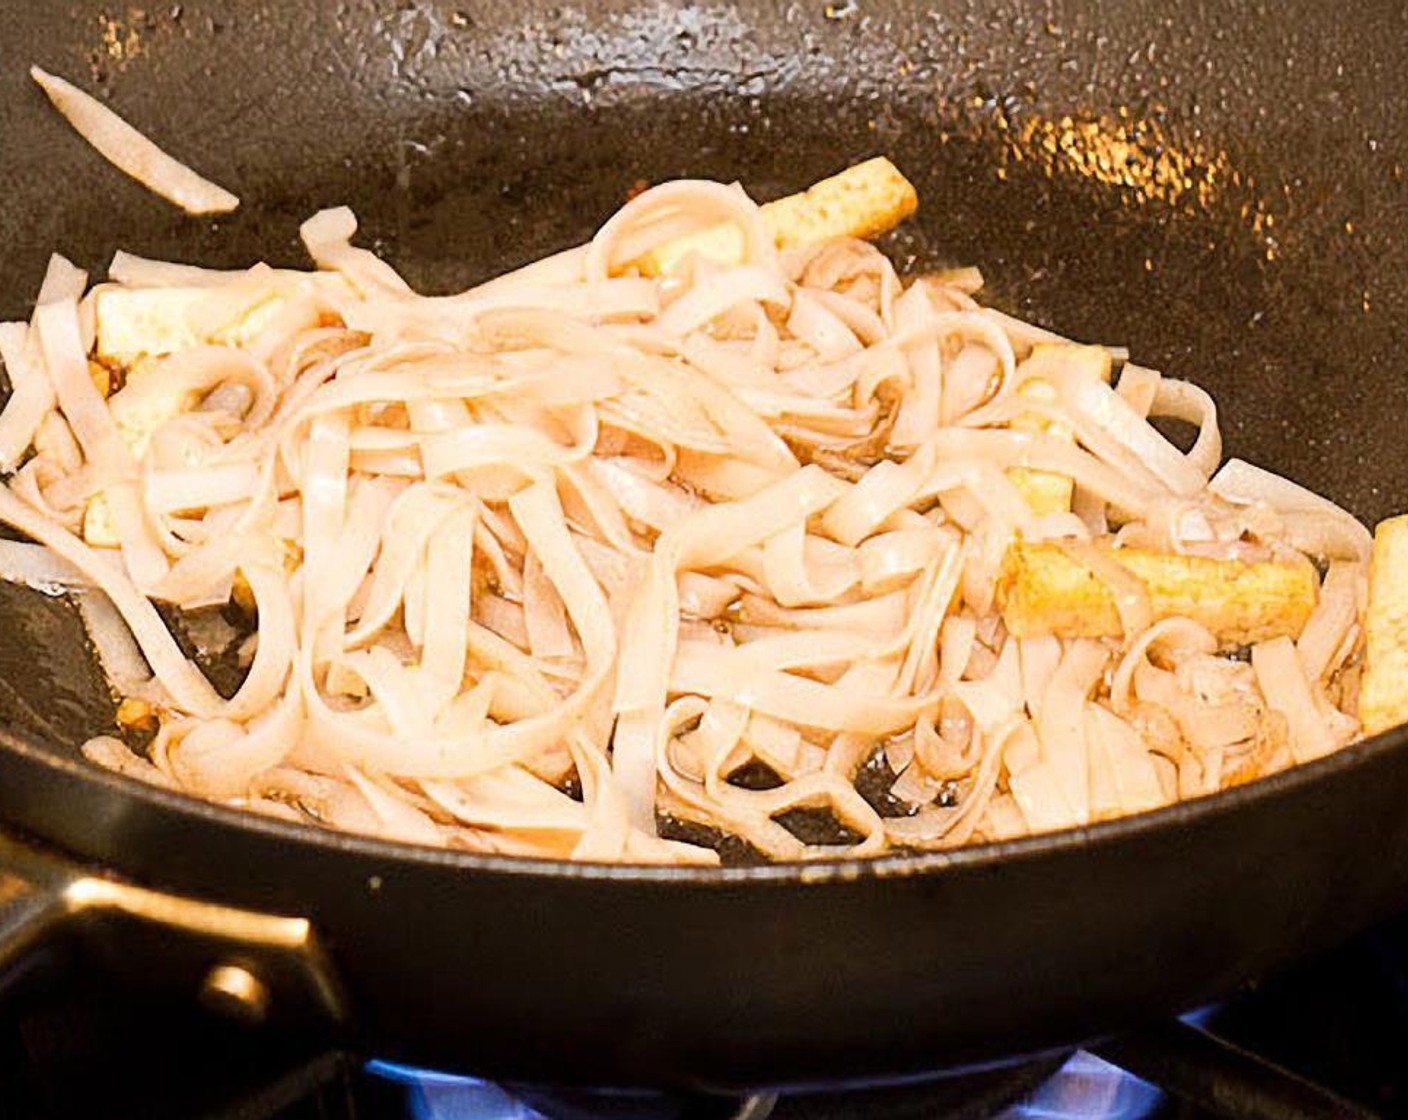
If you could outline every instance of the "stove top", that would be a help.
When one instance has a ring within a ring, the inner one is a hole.
[[[740,1099],[505,1086],[333,1052],[307,1053],[296,1039],[274,1037],[187,1007],[157,1008],[71,969],[18,984],[0,999],[0,1120],[66,1120],[71,1116],[124,1120],[690,1120],[1093,1120],[1159,1120],[1220,1117],[1337,1118],[1408,1116],[1408,913],[1336,951],[1203,1012],[1080,1050],[908,1084],[830,1091],[763,1093]]]

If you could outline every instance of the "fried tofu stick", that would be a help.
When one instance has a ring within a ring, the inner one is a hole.
[[[1130,549],[1109,549],[1105,554],[1146,587],[1154,621],[1175,616],[1191,618],[1211,631],[1225,647],[1246,645],[1282,636],[1297,637],[1314,608],[1318,593],[1318,577],[1309,561],[1244,562]],[[1114,589],[1085,564],[1057,544],[1018,542],[1009,547],[998,580],[997,602],[1008,630],[1015,636],[1118,637],[1124,632]]]
[[[1057,371],[1076,368],[1086,375],[1108,383],[1111,378],[1111,357],[1105,347],[1060,342],[1036,344],[1030,356],[1019,366],[1019,373],[1024,379],[1017,393],[1037,399],[1054,400],[1057,391],[1049,378]],[[1041,515],[1070,511],[1074,484],[1070,477],[1059,473],[1022,467],[1009,467],[1007,474],[1034,513]],[[1016,430],[1043,432],[1073,442],[1073,433],[1064,425],[1053,425],[1043,418],[1033,414],[1023,414],[1013,419],[1011,427]]]
[[[764,223],[780,250],[844,236],[870,239],[887,232],[915,211],[919,199],[914,187],[887,158],[878,157],[853,166],[798,193],[764,204],[761,208]],[[635,263],[643,275],[656,277],[671,270],[692,252],[722,263],[737,263],[742,259],[744,247],[741,231],[734,225],[726,223],[671,241],[646,254]]]
[[[1369,571],[1368,600],[1365,621],[1365,662],[1359,697],[1359,716],[1365,734],[1371,735],[1408,722],[1408,514],[1381,521],[1376,527]]]

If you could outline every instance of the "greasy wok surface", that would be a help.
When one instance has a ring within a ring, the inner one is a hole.
[[[920,187],[921,213],[890,245],[902,263],[980,265],[997,303],[1078,337],[1128,344],[1136,358],[1208,387],[1220,405],[1228,448],[1332,496],[1369,520],[1408,506],[1408,463],[1398,450],[1408,392],[1401,370],[1408,308],[1408,115],[1390,95],[1408,59],[1408,17],[1396,4],[1371,4],[1351,22],[1315,4],[1260,17],[1231,4],[964,5],[936,14],[898,3],[683,5],[612,2],[567,9],[545,4],[180,5],[124,14],[92,4],[16,11],[0,44],[0,314],[25,315],[51,249],[100,270],[115,248],[208,264],[301,263],[296,225],[319,206],[349,202],[362,218],[362,235],[425,290],[450,290],[581,239],[619,204],[634,181],[693,175],[740,179],[763,198],[788,191],[867,154],[888,153]],[[73,745],[112,719],[102,683],[64,604],[0,585],[0,716],[19,736],[0,755],[0,818],[148,883],[316,919],[347,976],[369,1050],[501,1075],[595,1081],[733,1085],[911,1071],[1066,1042],[1196,1003],[1325,944],[1408,902],[1408,761],[1395,736],[1214,800],[1079,833],[911,862],[712,873],[568,868],[422,852],[240,817],[90,771]],[[30,61],[101,90],[137,125],[245,200],[230,219],[189,219],[111,170],[73,136],[24,76]]]

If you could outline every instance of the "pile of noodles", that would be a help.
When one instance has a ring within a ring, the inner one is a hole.
[[[875,247],[848,239],[779,254],[752,203],[738,187],[687,180],[654,187],[624,206],[589,243],[453,297],[420,297],[383,261],[351,244],[356,222],[346,209],[320,212],[301,231],[319,271],[214,272],[118,255],[111,283],[205,289],[191,316],[206,338],[261,307],[264,325],[244,344],[196,345],[150,362],[106,399],[91,376],[95,296],[82,273],[55,257],[31,322],[0,325],[0,354],[15,390],[0,418],[0,518],[37,544],[4,543],[5,577],[77,589],[117,692],[152,705],[160,728],[142,753],[109,736],[85,744],[88,758],[132,776],[254,811],[417,843],[532,856],[617,861],[714,862],[713,849],[678,839],[684,821],[782,859],[942,847],[1086,823],[1217,790],[1333,750],[1355,738],[1354,692],[1368,535],[1329,502],[1241,461],[1223,466],[1213,401],[1197,388],[1124,362],[1116,387],[1074,369],[1045,396],[1021,394],[1021,361],[1047,333],[977,305],[971,269],[904,282]],[[1251,559],[1306,552],[1329,567],[1315,612],[1298,641],[1279,639],[1232,656],[1193,620],[1150,621],[1136,594],[1121,600],[1127,639],[1009,638],[994,605],[997,569],[1012,539],[1082,541],[1111,536],[1149,549]],[[226,699],[185,655],[153,603],[199,612],[233,597],[251,602],[258,625],[240,648],[244,682]],[[744,230],[745,260],[726,266],[693,257],[666,279],[643,278],[629,265],[653,246],[726,220]],[[1068,475],[1076,486],[1072,512],[1036,517],[1007,472],[1014,465]],[[842,844],[805,844],[788,826],[798,808],[829,813]],[[84,544],[83,516],[101,498],[120,549]],[[1147,422],[1161,413],[1199,426],[1186,454]],[[883,798],[857,792],[862,772],[889,783]],[[1023,413],[1051,423],[1012,427]]]

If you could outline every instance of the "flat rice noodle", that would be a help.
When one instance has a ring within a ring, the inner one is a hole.
[[[1157,647],[1164,646],[1176,651],[1190,651],[1210,656],[1217,651],[1219,644],[1215,636],[1204,627],[1190,619],[1171,617],[1158,622],[1140,632],[1124,653],[1111,678],[1110,691],[1110,704],[1115,713],[1126,716],[1132,709],[1133,702],[1131,691],[1135,672],[1148,658],[1150,652]]]
[[[125,744],[112,736],[99,736],[88,740],[81,747],[82,754],[89,761],[103,768],[151,785],[168,789],[177,789],[176,782],[144,758],[136,754]]]
[[[1361,601],[1364,596],[1367,576],[1362,564],[1340,561],[1330,565],[1322,582],[1316,606],[1307,620],[1296,643],[1296,649],[1309,681],[1318,682],[1337,669],[1347,653],[1347,639],[1359,622]]]
[[[1062,642],[1057,638],[1048,636],[1034,638],[1010,639],[1017,647],[1021,674],[1022,694],[1028,713],[1034,718],[1039,718],[1046,695],[1063,657]]]
[[[1193,445],[1186,454],[1186,461],[1206,482],[1217,469],[1222,459],[1222,444],[1215,401],[1206,391],[1190,382],[1166,378],[1159,381],[1152,408],[1156,415],[1171,417],[1198,426],[1199,432]]]
[[[1283,637],[1253,646],[1251,657],[1258,684],[1270,708],[1282,714],[1287,721],[1291,754],[1297,763],[1306,763],[1329,753],[1339,745],[1335,741],[1318,706],[1304,667],[1291,640]]]
[[[159,514],[193,512],[246,500],[258,484],[259,474],[257,466],[251,463],[236,463],[222,466],[214,465],[181,470],[156,470],[146,472],[143,483],[143,502],[148,511]]]
[[[940,633],[939,688],[949,688],[964,677],[977,637],[977,623],[969,614],[950,614],[944,621]]]
[[[567,464],[585,459],[596,442],[597,433],[594,415],[588,414],[571,445],[563,445],[532,428],[509,424],[482,424],[422,437],[420,441],[423,468],[427,479],[441,478],[485,466],[509,466],[525,476],[533,470]]]
[[[820,294],[801,290],[793,297],[786,325],[788,331],[811,346],[821,361],[835,362],[861,352],[865,347],[850,327],[818,298]]]
[[[561,831],[580,835],[590,826],[589,809],[519,767],[507,767],[497,772],[458,782],[423,782],[422,787],[432,800],[458,819],[472,825],[507,830],[519,829]]]
[[[223,702],[194,664],[187,660],[153,606],[124,574],[62,527],[53,523],[15,497],[8,487],[0,487],[0,520],[47,547],[57,556],[69,562],[111,600],[131,630],[138,645],[158,680],[182,710],[197,715],[212,715],[223,707]]]
[[[365,775],[355,767],[346,767],[343,771],[344,776],[360,792],[379,819],[382,832],[389,838],[408,843],[438,846],[443,842],[442,830],[426,813],[410,802],[403,791],[393,785],[388,789],[385,785]]]
[[[1001,367],[998,356],[984,346],[969,343],[944,367],[939,410],[941,427],[957,423],[980,406],[992,396],[1001,382]]]
[[[1263,502],[1282,516],[1289,543],[1295,548],[1312,556],[1367,562],[1372,544],[1371,534],[1357,519],[1329,500],[1287,479],[1242,460],[1236,458],[1227,461],[1209,482],[1209,490],[1232,503],[1247,505]]]
[[[171,771],[182,787],[216,800],[245,795],[256,776],[284,761],[297,741],[301,727],[301,704],[296,693],[289,693],[246,727],[225,717],[203,723],[193,729],[172,748],[169,755]]]
[[[687,294],[667,306],[657,318],[657,324],[661,329],[674,334],[687,335],[741,303],[756,302],[782,307],[788,306],[792,301],[785,285],[768,269],[755,266],[743,266],[713,273],[705,280],[692,286]]]
[[[1041,780],[1027,775],[1028,782],[1043,781],[1063,803],[1060,825],[1084,825],[1090,822],[1089,759],[1085,731],[1085,706],[1109,659],[1109,651],[1100,642],[1078,639],[1070,642],[1044,696],[1036,725],[1041,744],[1043,772]],[[1043,827],[1050,825],[1050,818],[1043,815]]]
[[[873,309],[868,303],[849,294],[822,286],[814,287],[810,294],[820,305],[843,324],[863,346],[869,347],[878,344],[891,334],[891,329],[887,326],[883,314]],[[889,271],[888,261],[885,269]]]
[[[391,266],[369,251],[353,247],[350,242],[357,229],[357,220],[350,208],[344,206],[320,211],[302,224],[300,236],[311,257],[320,268],[340,272],[366,296],[384,293],[409,294],[410,288]]]
[[[122,439],[104,400],[93,383],[81,339],[76,304],[68,301],[42,304],[35,310],[35,324],[44,360],[57,400],[87,459],[116,483],[130,479],[135,474],[135,464]]]
[[[826,730],[862,733],[875,736],[893,734],[903,729],[936,703],[935,695],[900,698],[877,697],[836,686],[829,686],[788,672],[760,671],[747,660],[739,661],[720,656],[720,651],[710,651],[713,656],[701,657],[687,647],[681,647],[670,678],[671,691],[728,699],[737,704],[790,723]]]
[[[615,708],[618,712],[663,709],[665,678],[675,644],[678,621],[678,593],[674,574],[683,568],[703,568],[732,556],[825,509],[845,486],[815,467],[803,467],[791,476],[752,497],[739,502],[708,507],[695,512],[660,536],[645,583],[632,603],[621,653]]]
[[[387,624],[403,598],[415,564],[430,537],[449,516],[470,499],[445,487],[416,483],[399,494],[386,510],[386,524],[379,553],[372,571],[372,584],[355,626],[346,635],[346,647],[355,648],[362,645]]]
[[[938,651],[939,635],[944,621],[953,607],[964,571],[965,551],[960,545],[949,547],[941,562],[932,569],[931,579],[916,603],[907,627],[908,649],[904,656],[894,688],[898,693],[928,692],[936,687],[939,673]]]
[[[580,735],[571,735],[567,743],[582,787],[583,801],[589,808],[589,821],[570,855],[576,860],[616,862],[624,859],[632,838],[625,801],[616,788],[608,761],[596,745]]]
[[[826,533],[841,544],[854,547],[877,530],[895,512],[918,500],[922,492],[934,494],[961,487],[973,474],[961,464],[938,463],[936,450],[932,440],[901,465],[885,459],[868,469],[856,483],[842,492],[820,523]]]
[[[859,565],[850,549],[825,549],[826,541],[808,535],[803,524],[797,523],[766,541],[763,546],[763,562],[766,583],[775,600],[783,607],[823,605],[841,598],[859,579]]]
[[[63,559],[43,545],[27,543],[0,538],[0,579],[24,585],[51,595],[58,595],[71,590],[85,590],[93,586],[89,578],[70,562]]]
[[[332,413],[315,417],[310,423],[299,488],[302,498],[304,567],[326,573],[338,571],[342,563],[337,551],[348,496],[349,420],[344,413]],[[328,581],[321,579],[304,589],[303,622],[305,645],[327,620],[329,615],[344,605],[328,594]],[[346,585],[347,579],[335,581]]]
[[[114,112],[64,79],[31,65],[30,75],[79,134],[112,164],[145,186],[193,215],[225,213],[239,207],[238,197],[201,176],[163,151]]]
[[[474,506],[465,506],[452,512],[429,538],[426,553],[426,599],[431,608],[427,615],[419,672],[424,681],[423,692],[433,719],[462,688],[466,667],[466,649],[471,603],[471,574],[476,513]]]
[[[1205,484],[1207,477],[1105,383],[1079,377],[1064,390],[1076,415],[1083,414],[1110,434],[1130,451],[1142,465],[1175,494],[1186,496],[1198,493]],[[1077,436],[1082,434],[1078,425]]]
[[[1160,372],[1127,362],[1121,369],[1115,390],[1136,414],[1147,419],[1154,407],[1155,402],[1158,397],[1162,376]]]
[[[256,563],[242,564],[241,569],[250,587],[259,616],[259,640],[253,661],[241,686],[224,707],[222,714],[225,719],[243,721],[255,718],[259,713],[269,710],[282,692],[293,662],[297,641],[297,619],[284,574],[281,570]]]
[[[530,551],[524,559],[524,619],[530,654],[539,660],[564,659],[574,657],[577,651],[567,620],[566,611],[558,594],[548,578],[536,553]]]
[[[678,180],[650,188],[632,199],[604,224],[591,241],[581,266],[586,280],[604,279],[615,269],[635,260],[657,246],[680,236],[727,222],[737,225],[742,235],[745,262],[776,270],[777,252],[757,207],[740,188],[703,180]],[[660,220],[685,215],[686,221],[669,226]]]
[[[901,448],[917,446],[941,425],[944,365],[940,345],[935,341],[910,347],[904,352],[911,383],[905,395],[891,435],[892,444]],[[925,285],[915,284],[896,301],[894,312],[896,328],[902,331],[911,329],[934,311],[926,294]]]
[[[910,817],[888,818],[882,823],[887,835],[897,843],[919,847],[954,847],[967,842],[980,822],[993,795],[1001,772],[1003,758],[1014,738],[1030,734],[1030,726],[1023,722],[1012,721],[984,737],[980,746],[982,760],[969,789],[959,806],[953,808],[927,807]]]
[[[1091,812],[1094,819],[1099,820],[1152,810],[1166,803],[1153,760],[1142,738],[1129,724],[1099,704],[1087,704],[1086,709],[1086,735],[1091,762],[1092,782]],[[1097,796],[1097,774],[1101,779]]]
[[[35,438],[41,423],[57,403],[53,385],[43,365],[29,352],[28,341],[29,330],[24,323],[2,323],[0,327],[0,358],[11,386],[11,393],[0,415],[0,470],[13,471]]]
[[[860,567],[860,586],[867,595],[883,595],[895,587],[907,584],[918,573],[931,567],[951,543],[949,535],[930,528],[893,530],[872,535],[861,543],[856,551]]]
[[[1000,367],[1003,383],[1010,383],[1015,375],[1016,359],[1012,347],[1004,333],[979,312],[939,312],[909,329],[897,331],[881,345],[886,347],[893,346],[903,350],[925,342],[953,338],[965,339],[982,344],[996,357]]]
[[[153,672],[122,616],[109,598],[99,591],[90,590],[73,597],[105,675],[118,695],[124,697],[149,697],[155,693]]]
[[[1069,476],[1078,486],[1098,495],[1108,504],[1130,517],[1146,517],[1156,506],[1160,494],[1141,479],[1132,477],[1081,449],[1047,434],[998,430],[975,430],[947,428],[940,431],[933,441],[940,461],[978,459],[1003,468],[1018,466]]]
[[[885,648],[899,637],[911,613],[911,594],[902,588],[877,597],[839,605],[810,608],[783,608],[771,599],[754,594],[744,594],[740,599],[734,631],[746,626],[843,632],[864,638]],[[680,576],[680,587],[684,589],[686,577],[695,573]],[[738,593],[737,585],[729,582],[735,597]]]

